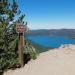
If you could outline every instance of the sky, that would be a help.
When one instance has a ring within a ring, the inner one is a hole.
[[[25,16],[24,21],[27,21],[28,23],[29,30],[30,29],[67,29],[65,28],[70,29],[75,29],[75,0],[17,0],[17,1],[19,5],[20,10],[21,8],[22,14],[26,14],[26,18]]]

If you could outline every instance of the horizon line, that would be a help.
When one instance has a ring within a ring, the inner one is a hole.
[[[69,29],[75,29],[75,28],[58,28],[46,29],[48,28],[44,29],[43,28],[41,29],[30,29],[29,27],[29,30],[51,30],[55,29],[58,30]]]

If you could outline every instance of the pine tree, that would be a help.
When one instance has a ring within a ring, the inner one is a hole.
[[[13,1],[11,3],[10,0],[0,0],[0,73],[1,73],[5,70],[10,68],[18,64],[19,64],[18,60],[17,56],[18,57],[17,49],[18,41],[18,34],[15,32],[16,22],[18,22],[22,21],[23,23],[23,19],[25,15],[23,15],[17,18],[19,19],[15,20],[16,16],[18,16],[21,12],[18,7],[17,2],[15,0],[11,0]]]

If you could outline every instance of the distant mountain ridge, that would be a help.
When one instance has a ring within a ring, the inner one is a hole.
[[[75,29],[41,29],[37,30],[29,30],[27,34],[28,35],[45,35],[58,36],[75,36]]]

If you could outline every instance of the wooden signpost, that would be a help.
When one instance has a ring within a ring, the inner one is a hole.
[[[27,32],[27,26],[26,26],[21,23],[17,23],[16,26],[16,32],[21,33]]]
[[[23,52],[25,44],[24,35],[25,32],[27,32],[27,26],[26,26],[21,23],[17,23],[16,26],[16,32],[19,33],[19,38],[18,51],[19,61],[22,68],[24,65],[24,56]]]

